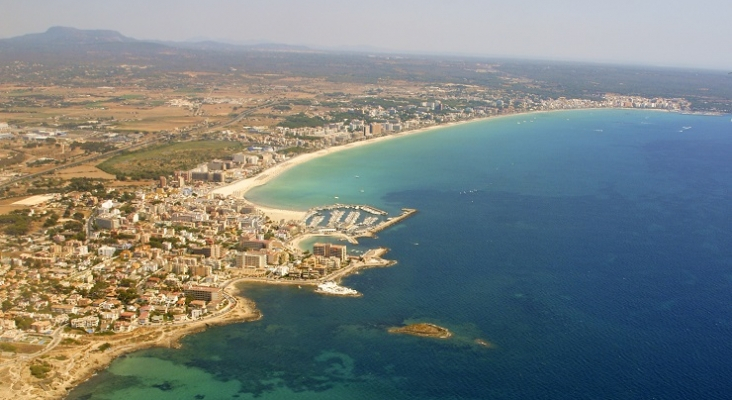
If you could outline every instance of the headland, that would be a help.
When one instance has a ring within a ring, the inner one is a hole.
[[[0,399],[55,399],[64,398],[70,390],[107,367],[115,359],[126,354],[152,347],[179,347],[181,338],[187,335],[203,331],[212,326],[258,320],[263,316],[253,302],[236,294],[235,282],[231,282],[224,290],[225,296],[229,303],[225,308],[208,317],[188,322],[145,326],[129,332],[110,335],[92,335],[59,337],[56,344],[39,354],[35,354],[0,365],[0,375],[4,381],[0,388]],[[31,366],[52,367],[53,372],[41,380],[33,376]]]

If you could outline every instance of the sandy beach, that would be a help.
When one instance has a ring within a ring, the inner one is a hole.
[[[289,169],[317,158],[338,152],[407,136],[415,135],[440,129],[489,120],[496,120],[504,118],[571,111],[576,109],[557,109],[525,112],[481,117],[468,120],[439,124],[398,133],[327,148],[310,153],[301,154],[262,172],[256,176],[231,183],[212,190],[213,194],[231,195],[244,198],[247,192],[253,188],[267,183]],[[279,209],[251,203],[271,219],[276,221],[283,220],[301,220],[307,213],[303,210],[295,210]],[[660,112],[671,112],[667,110],[652,110]]]
[[[350,143],[296,156],[262,172],[256,176],[240,180],[224,186],[218,187],[210,192],[214,194],[227,195],[245,198],[246,193],[253,188],[268,183],[289,169],[320,157],[346,150],[407,136],[414,135],[449,127],[481,121],[490,118],[498,118],[494,116],[431,126],[380,137]],[[257,208],[274,221],[287,220],[301,220],[306,216],[306,211],[281,209],[274,208],[252,203]]]

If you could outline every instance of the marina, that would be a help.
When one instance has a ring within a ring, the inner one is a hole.
[[[312,233],[316,232],[324,234],[338,232],[354,238],[359,237],[372,237],[375,233],[385,229],[390,226],[401,221],[415,213],[416,209],[403,209],[401,214],[390,218],[386,212],[367,205],[354,205],[334,204],[329,206],[313,208],[306,215],[303,221],[306,228]]]

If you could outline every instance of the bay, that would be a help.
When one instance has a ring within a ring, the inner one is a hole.
[[[346,279],[345,284],[365,294],[359,298],[323,297],[304,289],[242,284],[242,295],[253,299],[265,315],[261,321],[213,328],[184,339],[182,349],[151,349],[127,355],[70,394],[71,399],[257,398],[276,399],[394,398],[398,399],[727,398],[732,370],[732,249],[732,124],[728,116],[704,116],[628,110],[585,110],[519,115],[476,122],[395,139],[332,154],[299,166],[247,194],[251,200],[270,206],[299,209],[335,203],[369,204],[396,214],[401,207],[417,208],[420,213],[360,244],[360,248],[383,246],[392,249],[386,257],[399,261],[395,267],[363,271]],[[455,335],[446,341],[388,334],[386,328],[413,322],[431,322],[449,328]]]

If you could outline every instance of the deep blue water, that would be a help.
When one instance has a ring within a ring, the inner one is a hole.
[[[732,178],[732,124],[729,117],[694,116],[652,112],[605,110],[523,115],[469,124],[345,151],[302,165],[250,194],[251,198],[269,205],[305,208],[334,202],[367,203],[393,212],[404,206],[420,209],[417,215],[363,243],[362,247],[386,246],[398,264],[392,268],[368,270],[345,279],[345,284],[365,294],[359,298],[322,297],[307,289],[242,285],[243,294],[255,300],[265,316],[261,321],[215,328],[184,339],[182,349],[152,349],[128,355],[73,392],[70,398],[111,399],[228,399],[232,398],[295,399],[647,399],[732,398]],[[456,336],[445,341],[387,334],[388,327],[422,320],[448,327]],[[474,343],[478,337],[495,345],[491,349]]]

